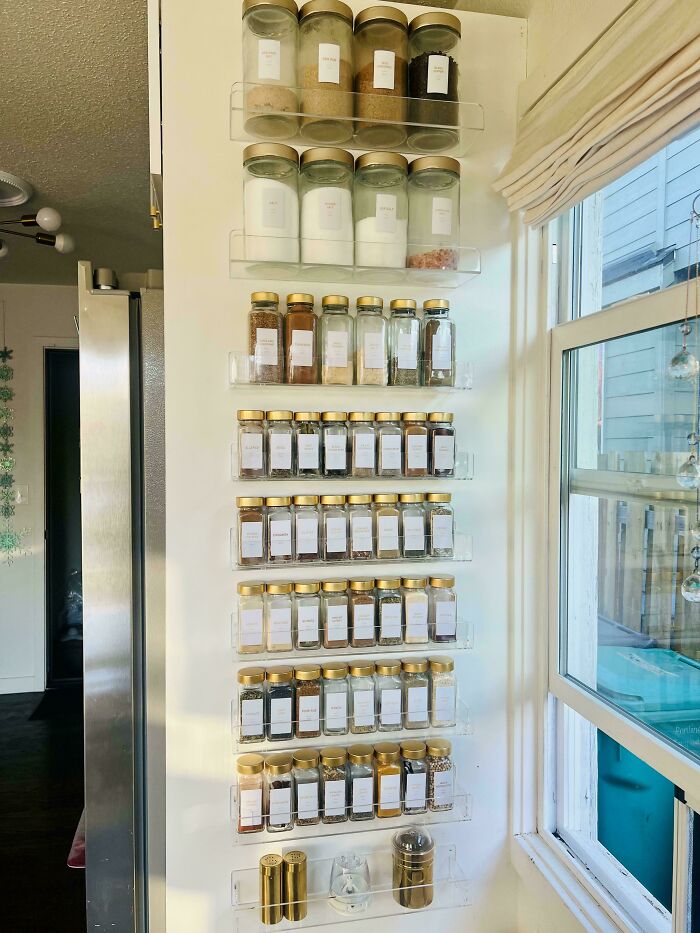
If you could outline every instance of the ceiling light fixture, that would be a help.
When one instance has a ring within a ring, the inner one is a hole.
[[[49,207],[43,207],[34,214],[25,214],[19,218],[0,221],[0,234],[16,236],[32,239],[40,245],[52,246],[60,253],[64,254],[71,253],[74,249],[74,240],[70,235],[59,231],[62,221],[61,215],[56,209]],[[42,232],[32,233],[27,233],[17,230],[7,229],[7,226],[20,225],[26,227],[40,227]],[[9,250],[6,243],[0,239],[0,259],[8,254]],[[0,185],[2,181],[2,173],[0,173]]]

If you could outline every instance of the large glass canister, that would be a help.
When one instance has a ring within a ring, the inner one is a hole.
[[[318,380],[317,342],[317,319],[314,309],[314,299],[312,295],[304,293],[295,293],[287,295],[287,311],[285,319],[286,375],[287,384],[315,384]]]
[[[351,9],[339,0],[309,0],[299,10],[299,52],[298,83],[301,89],[301,134],[310,143],[338,145],[348,141],[353,136],[353,17]]]
[[[355,238],[355,261],[358,266],[388,268],[404,268],[406,264],[408,226],[408,205],[407,182],[408,162],[404,156],[391,152],[369,152],[358,157],[355,167],[354,198]]]
[[[455,325],[449,316],[450,307],[448,299],[435,299],[424,302],[423,307],[422,349],[423,384],[427,386],[443,386],[452,387],[455,383],[455,356],[456,340]]]
[[[449,13],[433,11],[418,16],[411,21],[409,28],[409,95],[412,99],[409,108],[408,142],[413,150],[425,152],[439,152],[459,142],[459,69],[457,60],[461,35],[461,25],[458,18]]]
[[[356,380],[358,385],[370,385],[383,386],[387,385],[387,331],[386,320],[383,315],[383,301],[380,297],[364,296],[357,299],[357,312],[355,324],[356,335],[355,348]]]
[[[295,149],[279,143],[257,143],[245,148],[243,152],[244,178],[244,209],[245,253],[246,259],[254,261],[297,262],[299,258],[299,215],[298,172],[299,158]]]
[[[345,150],[333,148],[315,148],[306,150],[301,156],[300,187],[301,211],[301,258],[303,263],[348,266],[353,264],[354,250],[354,238],[352,197],[354,166],[353,156]]]
[[[397,9],[384,5],[370,7],[359,12],[355,19],[355,72],[356,112],[356,141],[362,148],[397,148],[406,140],[406,109],[408,46],[408,20],[404,13]]]
[[[416,302],[411,299],[394,299],[390,303],[391,316],[389,320],[389,384],[395,386],[421,386],[421,377],[419,359],[420,331],[420,322],[416,315]]]
[[[409,202],[408,258],[407,263],[409,268],[456,270],[459,266],[460,226],[460,165],[458,160],[443,156],[425,156],[410,162],[408,184]]]
[[[354,320],[349,314],[349,301],[346,296],[330,295],[322,297],[323,312],[320,320],[319,333],[319,355],[321,363],[321,383],[326,384],[352,385],[354,377]]]
[[[296,89],[298,26],[298,13],[295,0],[242,0],[242,36],[243,70],[245,85],[245,130],[249,134],[272,139],[292,138],[298,128],[298,103]]]
[[[251,297],[251,306],[248,316],[249,378],[251,383],[282,383],[284,379],[284,348],[283,315],[279,308],[279,296],[273,292],[252,292]]]

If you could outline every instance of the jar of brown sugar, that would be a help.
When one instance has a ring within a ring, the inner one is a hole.
[[[400,146],[405,140],[408,46],[408,20],[404,13],[391,7],[382,5],[364,9],[355,17],[355,67],[356,117],[361,118],[357,124],[356,137],[358,144],[365,148],[392,148]]]
[[[375,625],[375,612],[374,579],[350,579],[349,584],[349,603],[351,627],[351,646],[354,648],[374,646],[376,642]]]
[[[318,382],[317,345],[317,319],[314,309],[314,299],[311,294],[294,293],[287,296],[287,313],[285,319],[286,373],[286,381],[290,384],[314,384]]]

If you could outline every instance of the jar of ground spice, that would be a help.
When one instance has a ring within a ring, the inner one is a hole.
[[[282,832],[292,829],[294,824],[293,805],[293,780],[292,769],[293,763],[291,755],[283,753],[269,756],[265,761],[265,789],[267,820],[267,832]]]
[[[319,340],[320,344],[321,380],[323,384],[353,385],[354,375],[354,319],[348,314],[349,300],[344,296],[329,295],[322,299],[323,312],[320,322]]]
[[[363,296],[356,301],[357,313],[355,324],[356,335],[355,358],[356,379],[357,385],[375,385],[382,386],[387,384],[387,346],[386,321],[382,314],[383,302],[381,298],[370,296]],[[378,262],[377,265],[387,265]]]
[[[453,512],[450,493],[429,493],[426,498],[426,513],[428,528],[428,551],[430,557],[452,558],[454,551],[454,541]]]
[[[328,580],[321,583],[321,621],[323,633],[323,647],[328,649],[348,648],[349,640],[349,612],[347,588],[348,580]]]
[[[396,299],[390,303],[391,315],[389,322],[389,385],[414,387],[420,385],[420,367],[418,358],[420,339],[420,323],[416,315],[416,302],[411,299]]]
[[[439,152],[459,142],[459,70],[457,61],[461,34],[461,25],[457,17],[445,12],[432,11],[415,17],[409,25],[409,51],[408,84],[410,97],[408,141],[413,150],[425,152]]]
[[[263,776],[264,760],[262,756],[257,754],[245,754],[238,757],[236,764],[238,776],[238,833],[244,833],[261,831],[264,826],[263,787],[264,780]]]
[[[319,665],[308,664],[295,667],[296,693],[296,738],[309,738],[321,736],[321,670]]]
[[[295,804],[296,826],[317,825],[320,821],[320,786],[319,753],[314,749],[300,749],[293,754],[293,773],[295,789]]]
[[[350,579],[349,584],[349,606],[351,630],[350,645],[355,648],[374,646],[376,642],[376,618],[374,588],[374,579]]]
[[[374,494],[375,510],[375,527],[376,555],[377,559],[396,559],[400,556],[398,494]]]
[[[238,497],[236,501],[238,512],[238,563],[242,566],[256,566],[264,563],[266,554],[265,539],[265,519],[263,507],[264,501],[262,497]]]
[[[456,270],[459,266],[460,226],[460,163],[454,159],[442,156],[426,156],[410,162],[408,186],[409,197],[408,268]]]
[[[314,384],[318,382],[317,347],[317,319],[314,309],[314,299],[311,294],[294,293],[287,296],[287,312],[285,318],[286,380],[290,384]]]
[[[278,582],[268,582],[266,586],[265,607],[265,624],[267,639],[267,651],[271,653],[291,651],[293,645],[292,628],[292,596],[293,586],[291,582],[282,581]]]
[[[353,205],[355,224],[355,261],[357,266],[388,268],[406,268],[408,213],[407,178],[408,163],[404,156],[391,152],[372,152],[361,155],[356,162]]]
[[[265,439],[264,412],[260,410],[239,410],[237,414],[238,422],[238,474],[241,478],[250,479],[264,478],[265,474]]]
[[[429,599],[427,591],[427,579],[423,577],[406,577],[402,580],[403,588],[404,642],[408,644],[427,644],[429,639],[428,613],[429,607]]]
[[[320,412],[296,412],[294,416],[296,438],[296,467],[298,476],[319,476],[321,472],[320,443]]]
[[[295,647],[300,650],[318,649],[321,645],[320,608],[320,583],[316,581],[304,581],[294,583],[294,592],[295,596],[293,604],[295,641]]]
[[[371,662],[357,662],[349,666],[350,720],[350,733],[355,734],[371,733],[376,731],[375,713],[375,691],[374,682],[375,664]]]
[[[348,819],[347,804],[347,786],[348,782],[347,765],[347,753],[344,748],[336,747],[329,747],[321,751],[321,787],[323,814],[321,821],[325,824],[344,822]]]
[[[238,650],[240,654],[248,654],[259,653],[265,650],[264,625],[264,584],[255,582],[242,582],[237,585],[238,601]]]
[[[301,563],[318,561],[320,557],[320,518],[318,506],[319,499],[318,495],[300,495],[294,497],[294,529],[295,551],[296,560]]]
[[[376,412],[376,430],[378,454],[377,469],[377,475],[381,477],[401,477],[402,469],[403,435],[400,423],[401,416],[399,412]]]
[[[429,722],[429,685],[428,662],[427,658],[416,658],[402,660],[403,701],[404,717],[403,724],[406,729],[428,728]]]
[[[362,821],[374,818],[374,754],[373,745],[357,744],[348,747],[350,789],[349,793],[350,821]]]
[[[425,557],[426,549],[424,493],[405,493],[400,495],[400,532],[402,552],[404,557],[413,559]]]
[[[244,200],[245,258],[250,261],[286,263],[297,263],[299,259],[299,156],[294,148],[278,143],[257,143],[245,148],[243,152],[244,178],[243,196]],[[277,381],[270,379],[257,381]]]
[[[294,735],[294,698],[293,669],[286,666],[268,669],[266,673],[266,728],[268,741],[289,741]]]
[[[292,421],[292,412],[288,410],[274,410],[267,412],[268,477],[277,479],[290,478],[294,475],[294,429]]]
[[[376,662],[375,686],[378,729],[381,732],[395,731],[401,728],[402,718],[402,701],[401,662],[397,660],[384,660]]]
[[[376,579],[378,632],[377,645],[384,647],[394,646],[402,643],[402,601],[400,591],[400,578],[389,577]]]
[[[440,386],[451,387],[455,385],[455,356],[456,338],[455,325],[449,316],[450,307],[448,299],[434,299],[423,303],[422,350],[423,366],[423,383],[427,386]]]
[[[444,739],[436,738],[428,740],[427,744],[428,782],[428,806],[431,811],[442,811],[451,810],[454,805],[454,770],[451,754],[452,750],[450,742]]]
[[[429,579],[429,628],[431,641],[438,643],[456,642],[457,598],[454,588],[455,580],[454,576],[434,576]]]
[[[264,138],[285,139],[294,136],[298,128],[298,104],[296,91],[298,19],[296,3],[292,0],[243,0],[242,8],[243,30],[242,36],[243,70],[245,85],[245,129],[248,134]]]
[[[347,680],[348,668],[346,664],[333,662],[323,665],[323,727],[324,735],[342,735],[348,733],[348,684]]]
[[[454,476],[455,462],[455,430],[453,424],[453,414],[449,412],[431,412],[428,416],[429,440],[428,448],[430,474],[439,477],[449,477]]]
[[[454,659],[450,657],[432,657],[429,662],[431,682],[430,710],[431,726],[435,728],[445,728],[455,726],[456,722],[456,680],[454,670]]]
[[[357,145],[364,148],[398,148],[406,139],[405,119],[406,115],[408,41],[408,20],[403,12],[388,6],[375,6],[360,11],[355,18],[355,56],[356,128]]]
[[[350,412],[348,416],[350,433],[351,469],[351,476],[368,478],[375,476],[376,451],[374,421],[374,412]]]
[[[349,546],[351,560],[369,560],[374,556],[372,494],[352,494],[347,497],[347,509],[350,541]]]
[[[401,815],[401,763],[400,748],[398,744],[387,742],[375,743],[375,772],[376,784],[375,795],[377,803],[376,814],[378,818],[384,818],[397,816]]]
[[[403,447],[404,451],[403,472],[404,476],[412,478],[420,478],[428,475],[428,431],[426,423],[427,416],[425,412],[404,412],[402,416],[402,423],[404,435],[404,442]]]
[[[283,316],[279,309],[279,295],[271,292],[253,292],[251,296],[251,309],[248,316],[250,369],[250,382],[255,383],[282,383],[284,379],[284,357]]]
[[[293,558],[293,535],[291,501],[291,496],[279,496],[265,498],[268,551],[268,558],[270,563],[290,563]]]
[[[323,462],[323,475],[331,477],[346,477],[349,472],[349,435],[347,423],[347,412],[341,411],[329,411],[321,413],[323,448],[322,452]]]
[[[323,560],[327,562],[344,561],[348,559],[348,519],[345,504],[345,495],[325,495],[321,497],[322,517],[322,550]]]
[[[239,712],[239,742],[244,743],[262,741],[265,735],[264,720],[264,690],[265,672],[262,667],[240,668],[237,677],[239,688],[238,698]]]

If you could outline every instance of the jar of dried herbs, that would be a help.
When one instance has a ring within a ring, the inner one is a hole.
[[[287,296],[287,312],[285,318],[286,380],[288,384],[314,384],[318,382],[317,347],[317,319],[314,309],[314,295],[303,293],[294,293]]]
[[[376,814],[378,818],[387,818],[401,815],[401,763],[400,748],[398,744],[387,742],[375,743],[375,768],[376,786],[375,795],[377,803]]]
[[[321,736],[321,670],[319,665],[310,664],[308,665],[299,665],[295,668],[296,692],[296,738],[309,738]]]
[[[265,433],[264,420],[265,416],[263,410],[239,410],[237,414],[238,422],[238,474],[240,478],[255,479],[265,477]]]
[[[294,536],[296,561],[301,562],[317,562],[320,558],[320,519],[318,504],[320,498],[316,495],[300,495],[294,497]]]
[[[431,683],[430,714],[432,727],[443,728],[454,726],[456,722],[456,682],[454,670],[454,659],[450,657],[431,657],[429,664]]]
[[[286,496],[270,497],[265,498],[268,550],[268,558],[270,563],[290,563],[293,558],[293,539],[291,497]]]
[[[267,737],[269,741],[289,741],[294,735],[293,718],[294,695],[293,674],[293,668],[285,666],[277,668],[269,668],[266,673],[266,725]]]
[[[320,583],[316,581],[304,581],[294,583],[294,591],[295,595],[293,603],[294,619],[295,647],[300,650],[317,649],[321,646],[320,607]]]
[[[451,754],[452,750],[450,742],[444,739],[429,739],[427,743],[428,783],[428,806],[431,811],[442,811],[451,810],[454,805],[454,769]]]
[[[352,494],[347,497],[347,507],[350,541],[350,559],[355,560],[369,560],[373,558],[374,554],[372,497],[371,494]]]
[[[400,533],[403,557],[413,559],[425,557],[426,551],[424,493],[405,493],[400,495]]]
[[[427,812],[427,783],[428,769],[426,757],[427,751],[425,743],[418,740],[408,740],[401,743],[402,769],[402,785],[403,813],[408,814],[418,814]]]
[[[238,564],[242,566],[258,566],[265,562],[266,552],[265,519],[263,507],[264,501],[262,497],[238,497],[236,501],[238,512]]]
[[[296,437],[296,467],[298,476],[319,476],[321,472],[320,443],[320,412],[296,412],[294,416]]]
[[[369,478],[375,476],[375,462],[376,458],[374,416],[374,412],[350,412],[348,416],[350,425],[351,473],[353,477]]]
[[[250,382],[255,383],[282,383],[284,379],[284,360],[283,315],[279,308],[279,295],[272,292],[253,292],[251,296],[251,309],[248,316],[250,368]]]
[[[349,666],[350,716],[350,733],[355,734],[371,733],[376,731],[374,678],[375,666],[373,662],[357,662]]]
[[[345,495],[322,495],[321,499],[322,515],[322,534],[323,560],[329,562],[344,561],[348,559],[348,520],[345,505]]]
[[[357,128],[356,137],[358,145],[364,148],[397,148],[405,141],[408,45],[408,19],[399,9],[381,5],[368,8],[359,12],[355,19],[355,79]]]
[[[459,268],[460,224],[460,164],[457,160],[444,156],[425,156],[410,162],[408,183],[409,199],[408,256],[407,263],[408,268],[455,270]]]
[[[262,667],[240,668],[237,676],[239,687],[238,697],[239,709],[239,742],[245,743],[262,741],[265,737],[264,722],[264,690],[265,672]]]
[[[354,380],[354,319],[348,314],[349,302],[347,296],[329,295],[322,299],[323,310],[319,326],[319,331],[321,370],[321,383],[328,384],[352,385]]]
[[[238,833],[244,833],[261,831],[264,826],[263,789],[264,780],[263,776],[264,760],[262,756],[257,754],[245,754],[238,757],[236,764],[238,776]]]
[[[357,313],[355,323],[356,340],[355,347],[355,361],[356,383],[360,385],[373,385],[382,386],[387,385],[387,345],[386,322],[382,312],[383,300],[377,297],[364,296],[357,299]]]
[[[409,25],[409,49],[408,84],[411,101],[409,109],[409,129],[408,140],[412,149],[425,152],[438,152],[459,142],[459,72],[458,63],[461,26],[459,19],[453,15],[442,11],[433,11],[415,17]]]
[[[349,451],[349,434],[347,424],[347,412],[341,411],[327,411],[322,413],[323,465],[323,475],[331,477],[344,477],[348,475]]]
[[[269,755],[265,762],[265,787],[267,822],[267,832],[282,832],[292,829],[294,824],[293,807],[293,780],[292,769],[293,765],[292,756],[284,753]]]
[[[376,662],[375,684],[376,706],[378,728],[379,732],[390,732],[400,730],[402,722],[402,697],[401,662],[397,660],[383,660]]]
[[[456,641],[457,598],[454,588],[455,580],[454,576],[432,576],[429,581],[429,628],[431,641],[438,643],[448,643]]]
[[[374,579],[350,579],[349,584],[349,608],[351,620],[351,636],[350,643],[353,648],[368,647],[376,645]]]
[[[424,302],[423,307],[422,345],[423,384],[427,386],[440,386],[451,387],[455,385],[456,358],[456,326],[449,316],[450,307],[448,299],[434,299]]]
[[[292,650],[293,645],[292,632],[292,582],[266,583],[265,610],[265,625],[267,636],[267,650],[272,653]]]
[[[451,504],[451,493],[429,493],[426,498],[426,513],[428,528],[428,548],[430,557],[452,558],[454,550],[453,511]]]
[[[439,477],[449,477],[454,476],[455,466],[455,430],[453,424],[453,414],[449,412],[431,412],[428,416],[429,440],[429,467],[431,475]]]
[[[405,631],[404,632],[404,643],[409,644],[428,644],[429,636],[428,618],[429,600],[427,589],[427,577],[404,577],[403,582],[403,610]]]
[[[402,674],[403,690],[404,728],[409,729],[427,728],[429,724],[429,685],[428,662],[427,658],[417,658],[402,660]]]
[[[294,452],[293,448],[294,434],[292,419],[292,412],[288,410],[274,410],[267,413],[268,476],[275,479],[290,478],[294,475]]]
[[[419,362],[420,322],[416,315],[416,302],[411,299],[396,299],[390,302],[391,315],[389,321],[389,385],[415,387],[421,384],[421,375]]]
[[[342,735],[348,733],[348,684],[347,680],[348,668],[346,664],[333,662],[322,665],[323,679],[324,735]]]
[[[240,654],[251,654],[263,652],[265,648],[264,625],[264,584],[255,582],[242,582],[237,585],[238,601],[238,650]]]
[[[349,795],[350,821],[356,821],[374,819],[374,750],[371,745],[357,744],[348,748],[350,790]]]
[[[428,430],[426,424],[427,416],[425,412],[403,412],[402,421],[404,436],[404,453],[403,472],[404,476],[412,478],[420,478],[428,475]]]
[[[348,819],[347,794],[348,777],[347,770],[347,753],[344,748],[336,747],[329,747],[321,751],[321,787],[323,812],[322,821],[325,824],[344,822]]]
[[[378,633],[377,644],[383,647],[394,646],[402,643],[402,601],[400,591],[400,578],[390,577],[388,578],[378,578],[376,582]]]
[[[320,822],[320,785],[319,752],[314,749],[300,749],[293,754],[293,768],[295,807],[295,820],[297,826],[315,825]]]
[[[349,643],[349,637],[347,580],[327,580],[322,582],[321,603],[321,618],[323,633],[323,647],[329,649],[346,648]]]
[[[298,129],[297,78],[297,47],[298,29],[297,8],[294,0],[243,0],[242,9],[243,26],[242,43],[245,90],[245,132],[258,137],[283,139],[293,137]]]
[[[400,425],[400,412],[376,412],[376,431],[378,454],[377,475],[381,477],[401,477],[402,469],[403,435]]]

